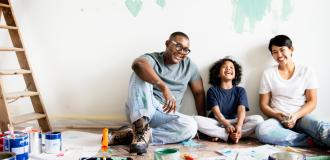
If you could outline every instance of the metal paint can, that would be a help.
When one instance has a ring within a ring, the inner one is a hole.
[[[45,153],[59,153],[61,151],[62,147],[62,145],[61,132],[49,132],[45,133]]]
[[[0,152],[3,152],[3,147],[4,141],[3,136],[5,135],[0,133]]]
[[[13,131],[14,135],[16,135],[27,134],[25,132],[21,131]],[[5,133],[4,131],[4,135],[10,135],[11,134],[10,131],[6,131]]]
[[[275,153],[269,156],[268,159],[269,160],[306,160],[306,156],[302,154],[291,152],[278,152],[280,153]]]
[[[160,149],[156,149],[154,153],[154,160],[180,160],[180,153],[178,149],[174,148],[158,148]]]
[[[4,138],[4,151],[7,152],[14,152],[16,155],[16,159],[19,160],[27,160],[29,157],[29,153],[28,155],[29,149],[29,143],[28,134],[15,134],[15,137],[12,137],[12,135],[6,135]]]
[[[42,153],[41,135],[41,134],[38,130],[33,129],[29,131],[28,132],[30,145],[29,146],[29,153],[32,155],[37,155]]]
[[[3,160],[16,160],[16,154],[13,152],[0,152],[0,159]]]

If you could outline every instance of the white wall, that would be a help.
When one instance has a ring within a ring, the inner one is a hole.
[[[116,0],[97,0],[93,1],[81,0],[27,0],[13,0],[14,9],[32,67],[47,110],[53,120],[79,120],[72,123],[78,123],[85,119],[96,121],[102,120],[125,121],[124,103],[126,98],[129,77],[132,71],[130,67],[133,59],[146,52],[161,51],[165,49],[165,41],[173,31],[182,31],[190,35],[192,52],[190,56],[199,67],[204,79],[205,91],[208,87],[208,69],[213,62],[228,55],[232,56],[243,65],[243,80],[241,84],[247,89],[250,105],[252,110],[249,114],[260,113],[258,106],[258,95],[257,91],[262,70],[270,64],[274,63],[267,49],[267,45],[270,38],[278,34],[287,34],[292,38],[295,48],[294,57],[296,61],[313,66],[318,76],[320,84],[318,95],[318,105],[314,113],[322,117],[326,118],[330,110],[329,106],[330,85],[328,81],[330,77],[328,70],[330,26],[329,11],[330,1],[326,0],[267,0],[263,1],[249,0],[247,5],[242,5],[255,13],[263,6],[259,2],[272,3],[262,12],[244,18],[245,22],[234,17],[244,13],[239,11],[239,4],[243,4],[247,0],[228,0],[224,1],[214,0],[203,1],[197,0],[158,0],[159,4],[154,0],[147,0],[139,1],[144,4],[135,17],[129,10],[124,1]],[[194,115],[195,111],[190,91],[188,91],[181,112]],[[17,64],[12,62],[15,58],[2,54],[0,58],[0,68],[11,68]],[[25,100],[19,100],[10,111],[16,114],[28,111],[24,107],[16,107],[29,102]],[[6,83],[9,89],[24,89],[24,85],[17,85],[18,79],[9,79]],[[8,39],[5,32],[1,31],[0,46],[6,46]],[[292,4],[285,8],[281,8],[281,4]],[[243,27],[239,26],[239,22],[244,23]]]

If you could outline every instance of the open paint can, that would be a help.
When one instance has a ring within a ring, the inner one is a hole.
[[[302,154],[290,152],[278,152],[280,153],[275,153],[269,156],[268,159],[269,160],[306,160],[306,156]]]
[[[46,133],[45,134],[45,153],[57,153],[61,152],[62,146],[61,132],[48,132]]]
[[[32,155],[37,155],[42,153],[41,135],[40,131],[36,130],[37,129],[33,129],[29,131],[28,132],[30,145],[29,146],[29,153]]]
[[[0,133],[0,152],[3,152],[3,147],[4,141],[3,137],[4,135]]]
[[[158,148],[160,149],[156,149],[154,153],[154,160],[180,160],[180,153],[178,149],[174,148]]]
[[[0,152],[0,159],[3,160],[16,160],[16,157],[15,159],[16,155],[14,152]]]
[[[16,155],[16,160],[27,160],[29,157],[29,141],[28,136],[25,132],[24,134],[13,134],[16,136],[9,135],[5,136],[4,139],[4,151],[7,152],[14,152]]]

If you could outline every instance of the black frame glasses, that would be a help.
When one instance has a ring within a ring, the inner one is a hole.
[[[179,43],[172,40],[170,42],[174,44],[176,48],[176,49],[178,52],[182,51],[186,54],[183,55],[187,55],[192,51],[188,48],[185,48]]]

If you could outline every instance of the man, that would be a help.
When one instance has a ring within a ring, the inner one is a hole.
[[[132,65],[134,72],[131,77],[129,87],[129,93],[128,100],[126,104],[126,110],[130,121],[133,125],[133,139],[130,148],[130,153],[135,153],[142,154],[146,152],[151,134],[152,127],[152,143],[164,144],[169,143],[177,143],[194,137],[197,132],[197,125],[195,121],[192,117],[176,112],[181,106],[183,97],[188,85],[193,94],[197,111],[199,115],[205,116],[204,104],[205,100],[205,95],[201,77],[195,64],[189,59],[188,55],[190,51],[189,37],[184,32],[173,32],[165,43],[167,49],[163,52],[157,53],[151,53],[145,54],[135,60]]]

